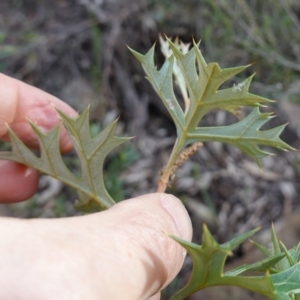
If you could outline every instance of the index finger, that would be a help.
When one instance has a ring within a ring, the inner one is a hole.
[[[3,74],[0,74],[0,136],[4,141],[9,141],[9,137],[7,131],[7,123],[12,129],[27,146],[34,148],[38,148],[38,142],[36,136],[29,123],[28,120],[30,120],[37,124],[43,131],[48,132],[60,123],[60,118],[58,113],[55,108],[57,108],[69,115],[76,117],[77,113],[72,108],[62,101],[55,97],[43,91],[15,79],[9,77]],[[60,139],[61,152],[69,152],[73,147],[66,130],[62,127]]]

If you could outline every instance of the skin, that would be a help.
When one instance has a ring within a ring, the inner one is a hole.
[[[155,193],[124,201],[103,212],[85,216],[56,219],[35,219],[25,220],[9,218],[0,218],[0,299],[20,300],[25,299],[38,300],[59,299],[63,300],[124,299],[132,300],[137,299],[160,299],[160,292],[178,273],[182,265],[185,255],[184,249],[167,236],[171,234],[190,241],[192,234],[192,229],[189,217],[180,200],[173,196],[161,193]],[[57,98],[19,81],[0,74],[0,137],[7,141],[7,123],[27,145],[36,148],[38,143],[28,123],[28,119],[35,122],[47,132],[60,122],[54,106],[75,117],[77,113]],[[34,170],[10,161],[0,161],[0,202],[15,202],[22,201],[32,196],[36,191],[38,183],[38,173]],[[67,152],[73,148],[65,130],[61,134],[61,152]]]

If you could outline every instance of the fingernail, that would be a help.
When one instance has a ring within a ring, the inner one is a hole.
[[[171,195],[162,193],[160,197],[160,201],[162,205],[168,212],[173,218],[175,222],[180,233],[180,237],[183,239],[190,241],[192,237],[192,226],[191,221],[186,209],[185,208],[181,201],[177,198]]]

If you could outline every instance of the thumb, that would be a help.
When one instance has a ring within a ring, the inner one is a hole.
[[[192,228],[190,219],[181,201],[173,196],[161,193],[147,195],[121,202],[105,212],[101,213],[101,219],[102,229],[105,229],[107,239],[105,243],[110,251],[106,259],[110,262],[110,267],[105,271],[106,275],[102,284],[102,291],[106,289],[109,294],[103,295],[102,299],[147,299],[158,292],[172,281],[179,271],[183,263],[185,255],[184,249],[167,235],[174,235],[180,237],[186,240],[191,240],[192,232]],[[152,299],[159,299],[159,295],[155,295]],[[109,288],[112,283],[117,289],[113,287]]]
[[[15,299],[17,295],[22,295],[23,299],[111,299],[134,300],[159,299],[159,291],[164,287],[176,276],[182,265],[185,253],[182,247],[167,235],[171,234],[190,241],[192,233],[191,223],[185,208],[179,200],[173,196],[161,193],[155,193],[124,201],[104,212],[69,218],[20,220],[7,218],[1,218],[0,227],[2,242],[0,249],[0,282],[5,288],[0,290],[0,299]],[[11,229],[6,235],[7,228]]]

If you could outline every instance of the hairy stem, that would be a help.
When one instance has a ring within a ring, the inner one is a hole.
[[[166,189],[168,185],[170,178],[172,174],[172,170],[174,165],[184,146],[185,142],[185,138],[181,137],[180,139],[176,139],[172,152],[170,156],[167,164],[163,170],[159,180],[158,185],[157,192],[161,192],[161,193],[165,192]]]
[[[157,192],[164,192],[166,189],[171,178],[175,173],[178,168],[190,157],[201,147],[204,145],[200,142],[195,143],[187,148],[183,151],[181,153],[182,147],[183,149],[185,142],[185,138],[184,140],[183,138],[179,140],[177,139],[167,165],[162,171],[158,186]]]

